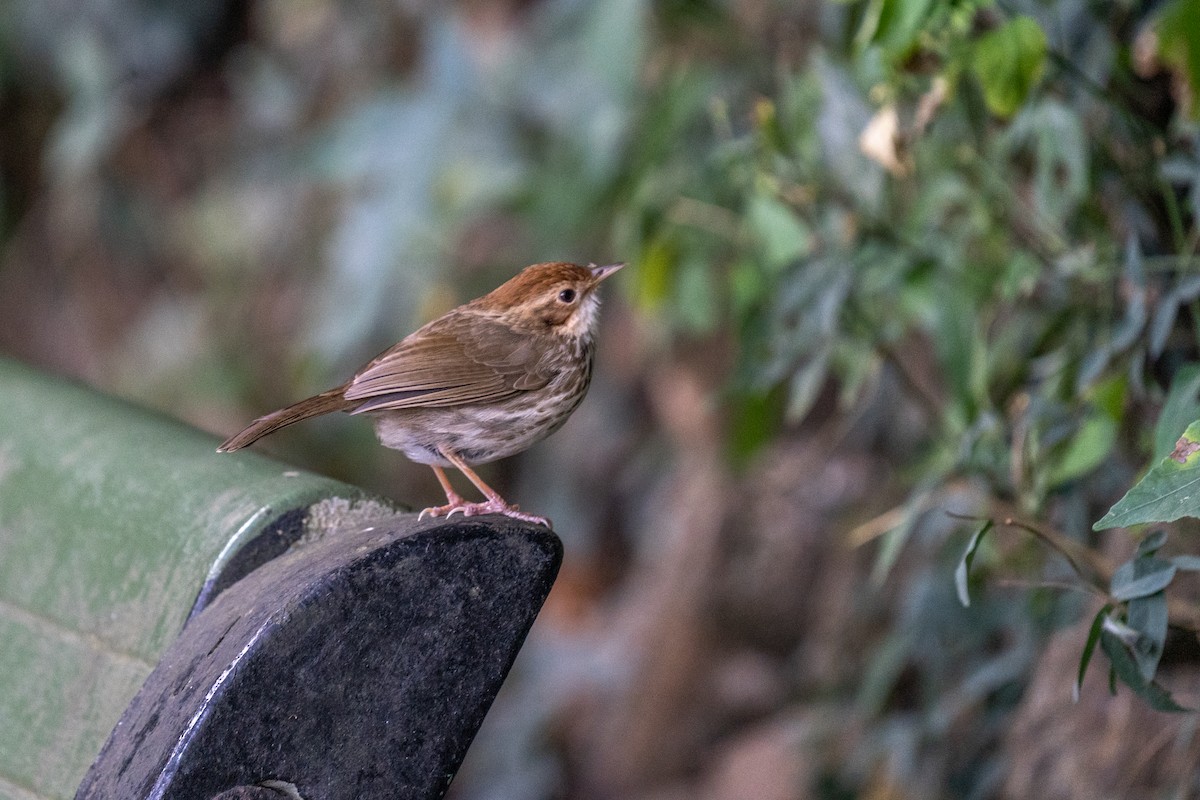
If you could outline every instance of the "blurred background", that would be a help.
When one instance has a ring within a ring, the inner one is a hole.
[[[562,575],[450,793],[457,800],[632,799],[1181,798],[1199,796],[1197,717],[1156,711],[1122,685],[1110,696],[1103,655],[1071,699],[1090,620],[1102,603],[1042,540],[1056,536],[1111,564],[1131,554],[1132,538],[1090,529],[1150,460],[1154,426],[1177,375],[1199,357],[1200,5],[1190,0],[594,0],[12,0],[0,5],[0,351],[228,436],[254,417],[345,380],[362,363],[424,322],[543,259],[630,263],[606,288],[596,378],[588,398],[563,431],[526,453],[482,471],[505,496],[554,519],[567,548]],[[304,423],[259,445],[283,459],[421,507],[441,497],[431,472],[377,446],[365,421],[336,417]],[[1172,628],[1158,677],[1185,705],[1200,699],[1200,650],[1193,632]],[[954,571],[981,519],[1006,520],[975,551],[968,608],[956,596]],[[1195,530],[1181,528],[1167,550],[1195,553]]]

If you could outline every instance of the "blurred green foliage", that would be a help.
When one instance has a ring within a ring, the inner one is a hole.
[[[1155,29],[1156,20],[1106,16],[1081,3],[1042,4],[1022,12],[988,3],[870,2],[848,4],[830,43],[812,53],[804,70],[778,72],[768,88],[750,75],[741,91],[695,90],[698,70],[663,83],[650,106],[674,121],[671,142],[708,134],[699,158],[693,146],[653,159],[654,168],[637,170],[616,217],[617,251],[640,254],[636,298],[680,334],[701,334],[725,325],[737,333],[742,355],[737,377],[741,392],[760,394],[785,386],[783,425],[803,419],[831,379],[845,410],[898,382],[928,413],[920,473],[940,481],[973,474],[1031,515],[1044,514],[1050,500],[1097,498],[1087,480],[1122,437],[1145,437],[1141,426],[1122,425],[1130,408],[1161,402],[1160,379],[1196,350],[1188,328],[1196,291],[1195,170],[1181,165],[1194,157],[1195,127],[1183,113],[1137,107],[1133,100],[1098,88],[1138,86],[1129,37]],[[772,414],[774,406],[757,402],[738,407],[746,415]],[[1174,25],[1171,6],[1156,24]],[[742,422],[732,429],[761,431],[763,426]]]
[[[741,391],[759,396],[784,387],[782,426],[802,421],[832,382],[845,415],[881,393],[906,395],[926,412],[913,477],[919,496],[963,478],[981,480],[996,501],[1080,539],[1114,487],[1099,467],[1144,454],[1150,434],[1142,415],[1159,406],[1181,362],[1196,360],[1197,222],[1195,144],[1192,59],[1200,54],[1192,3],[1174,2],[1139,18],[1138,8],[1061,2],[1020,7],[990,3],[871,1],[847,5],[841,34],[813,53],[805,70],[780,72],[765,97],[693,101],[692,118],[710,117],[709,158],[666,166],[671,182],[649,173],[618,216],[621,250],[641,253],[639,300],[685,333],[729,325],[739,335]],[[1124,611],[1159,648],[1165,636],[1166,600],[1147,623],[1139,598]],[[1146,105],[1151,75],[1168,73],[1179,104]],[[1154,676],[1153,666],[1133,674],[1117,658],[1114,673],[1141,692]],[[880,554],[885,568],[913,528],[902,522]],[[735,449],[744,450],[746,432],[765,443],[764,424],[735,423]],[[735,413],[760,417],[774,412],[769,403],[735,405]],[[744,130],[731,131],[728,108],[740,106]],[[1156,53],[1176,70],[1152,64]],[[910,501],[906,518],[923,509]]]
[[[984,2],[869,0],[848,5],[800,70],[748,70],[718,87],[691,61],[657,85],[643,113],[669,129],[648,138],[657,148],[643,157],[636,140],[613,224],[617,251],[638,254],[636,300],[680,337],[733,331],[741,353],[732,381],[731,449],[741,460],[780,429],[801,422],[832,384],[842,413],[853,420],[865,402],[898,392],[925,411],[912,471],[918,498],[962,478],[981,480],[995,500],[1080,539],[1114,488],[1100,467],[1145,453],[1150,431],[1140,419],[1159,406],[1181,363],[1197,359],[1197,186],[1193,59],[1200,53],[1192,4],[1177,1],[1150,12],[1134,7],[1061,2],[1018,7]],[[880,555],[885,569],[913,528],[909,521],[895,528]],[[1147,104],[1164,75],[1175,93]],[[909,502],[906,519],[924,510],[921,502]],[[781,389],[783,403],[764,402]]]

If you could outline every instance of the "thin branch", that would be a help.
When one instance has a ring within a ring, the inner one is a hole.
[[[1061,532],[1036,526],[1030,523],[1008,516],[996,524],[1021,530],[1031,534],[1049,548],[1066,559],[1074,571],[1085,584],[1082,588],[1088,589],[1114,603],[1118,602],[1108,593],[1115,567],[1099,552],[1070,538]],[[1169,624],[1180,629],[1200,633],[1200,604],[1176,595],[1167,595]],[[954,518],[977,522],[990,519],[947,512]]]
[[[1004,578],[993,581],[996,586],[1007,588],[1038,589],[1052,589],[1065,591],[1082,592],[1107,598],[1107,594],[1088,584],[1063,581],[1035,580],[1016,578]]]
[[[1101,554],[1057,531],[1050,529],[1043,529],[1026,522],[1007,516],[1001,524],[1023,530],[1033,535],[1047,546],[1065,558],[1077,574],[1088,583],[1099,589],[1107,596],[1114,568]]]

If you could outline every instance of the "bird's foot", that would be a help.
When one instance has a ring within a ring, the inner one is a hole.
[[[449,489],[447,484],[447,492],[448,504],[443,506],[428,507],[422,510],[418,516],[418,521],[423,520],[427,515],[434,518],[448,515],[458,508],[468,505],[467,501],[455,492]]]
[[[544,517],[521,512],[517,506],[498,499],[472,503],[456,497],[452,502],[446,505],[427,508],[420,512],[419,519],[423,519],[427,515],[431,517],[449,517],[459,512],[467,517],[495,513],[531,523],[542,525],[548,528],[552,527],[550,520]]]

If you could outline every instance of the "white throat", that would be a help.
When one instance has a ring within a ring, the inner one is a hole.
[[[581,301],[580,307],[575,312],[560,329],[563,335],[575,338],[591,338],[598,315],[600,304],[600,297],[596,291],[592,290],[587,293]]]

